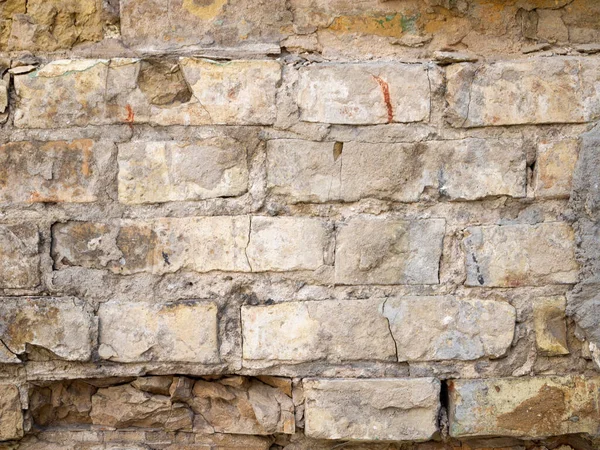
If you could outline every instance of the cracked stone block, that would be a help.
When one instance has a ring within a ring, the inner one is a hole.
[[[427,67],[421,64],[381,63],[348,63],[346,64],[324,64],[308,66],[300,69],[298,95],[297,99],[301,120],[311,122],[321,122],[335,124],[378,124],[398,122],[403,123],[429,121],[430,107],[430,86]]]
[[[556,356],[569,354],[567,340],[566,315],[566,298],[563,296],[545,297],[535,299],[533,306],[534,326],[538,351],[548,356]]]
[[[57,270],[71,265],[93,269],[107,269],[114,273],[130,274],[135,273],[152,273],[157,274],[172,273],[182,270],[199,272],[224,271],[249,272],[250,268],[246,254],[250,229],[250,218],[246,216],[214,216],[216,217],[164,218],[149,220],[123,220],[112,223],[69,222],[52,226],[53,244],[52,254]]]
[[[19,390],[17,386],[8,384],[0,384],[0,441],[5,441],[21,439],[24,435],[23,418],[23,414]]]
[[[326,222],[320,219],[304,217],[268,217],[252,216],[250,238],[246,252],[253,272],[315,270],[325,264],[326,251],[329,243],[329,236]]]
[[[4,224],[0,224],[0,264],[0,288],[11,289],[15,289],[34,288],[40,284],[39,261],[40,263],[39,248],[40,241],[37,225],[28,223],[14,225]]]
[[[580,268],[575,257],[575,236],[572,228],[567,223],[551,222],[532,225],[481,226],[467,228],[463,244],[465,251],[467,275],[466,285],[473,286],[506,287],[531,286],[541,286],[551,284],[573,284],[577,282]]]
[[[100,330],[98,351],[101,358],[119,362],[142,362],[146,361],[189,362],[211,364],[220,362],[219,352],[217,316],[217,306],[213,303],[205,303],[189,301],[163,304],[112,302],[102,304],[98,312]]]
[[[0,299],[0,334],[3,344],[15,355],[23,355],[30,352],[30,346],[38,347],[47,351],[50,359],[62,359],[70,361],[89,361],[95,343],[97,331],[97,323],[92,307],[84,301],[73,297],[56,298],[52,297],[5,297]]]
[[[440,382],[435,378],[384,379],[304,379],[303,384],[306,399],[305,410],[305,432],[307,436],[318,439],[338,439],[360,441],[428,441],[438,432],[438,414],[440,407]]]
[[[150,73],[144,69],[144,62],[137,59],[118,58],[110,60],[56,60],[31,73],[16,75],[14,80],[17,97],[14,125],[20,128],[47,128],[113,124],[196,125],[216,124],[269,125],[276,120],[275,100],[277,87],[281,77],[281,65],[275,60],[237,60],[224,63],[192,58],[179,58],[170,64],[154,65]]]
[[[383,308],[383,315],[388,319],[391,331],[396,343],[399,361],[473,360],[485,357],[497,358],[506,354],[513,341],[516,317],[515,308],[504,302],[488,300],[463,300],[448,296],[431,296],[429,297],[403,297],[391,298],[386,301]]]
[[[112,149],[112,143],[95,142],[88,139],[81,139],[72,141],[32,142],[11,142],[0,147],[0,203],[54,203],[61,202],[84,203],[97,201],[100,194],[107,184],[103,179],[112,168],[110,164]]]
[[[342,301],[323,301],[291,302],[266,306],[242,306],[243,356],[245,364],[272,364],[284,362],[299,362],[323,360],[338,362],[364,360],[396,361],[396,351],[387,320],[381,313],[382,302],[378,300],[346,300]]]
[[[366,198],[376,198],[404,202],[418,202],[424,194],[431,195],[431,190],[437,191],[438,195],[451,200],[474,200],[492,196],[508,195],[514,197],[526,197],[526,163],[522,141],[503,139],[472,139],[441,141],[433,141],[411,144],[375,144],[358,142],[336,143],[284,139],[269,141],[267,146],[268,176],[268,185],[272,193],[287,196],[294,202],[323,202],[341,200],[351,202]]]
[[[577,140],[563,140],[559,142],[541,142],[537,150],[537,156],[534,174],[534,196],[540,198],[569,198],[571,192],[573,175],[578,158],[579,148],[579,144]]]
[[[577,58],[535,58],[521,61],[506,61],[480,65],[463,63],[448,66],[446,99],[448,103],[447,115],[450,124],[456,127],[470,127],[533,124],[564,123],[579,123],[593,120],[600,115],[600,91],[597,87],[598,81],[598,62]]]
[[[546,376],[538,377],[506,378],[467,380],[453,380],[449,386],[449,412],[450,436],[458,438],[485,436],[509,436],[530,439],[534,439],[567,434],[586,433],[592,435],[597,435],[600,416],[597,399],[600,383],[599,377],[568,376]]]
[[[369,216],[360,216],[350,220],[345,224],[340,225],[336,242],[335,263],[335,281],[339,284],[439,284],[439,266],[445,230],[445,220],[441,219],[415,220],[411,221]]]
[[[175,201],[190,201],[220,197],[231,197],[240,195],[246,192],[248,187],[248,170],[246,158],[246,149],[237,141],[227,138],[214,138],[193,142],[135,142],[119,145],[119,201],[129,204],[152,203]]]

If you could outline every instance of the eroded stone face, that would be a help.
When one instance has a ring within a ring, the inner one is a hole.
[[[555,356],[569,354],[567,339],[567,333],[565,312],[566,308],[566,301],[565,297],[559,296],[557,297],[544,297],[535,299],[533,307],[534,321],[534,327],[536,335],[536,342],[538,350],[543,354],[550,356]]]
[[[189,302],[181,302],[162,304],[108,302],[101,305],[98,313],[100,330],[99,339],[99,356],[104,359],[121,362],[163,361],[170,362],[186,362],[212,364],[220,362],[219,353],[217,318],[217,306],[213,303]]]
[[[579,144],[576,140],[564,140],[557,142],[543,142],[538,146],[537,153],[536,167],[534,175],[535,181],[534,196],[542,198],[568,198],[571,192],[572,180],[578,158]]]
[[[482,436],[511,436],[525,438],[536,438],[575,433],[588,433],[596,436],[600,417],[597,403],[590,400],[590,393],[598,393],[600,379],[596,377],[588,378],[579,376],[529,377],[509,379],[469,380],[454,380],[449,389],[450,402],[449,413],[451,436],[459,438]]]
[[[462,300],[449,296],[443,297],[401,297],[388,299],[383,306],[383,314],[389,321],[391,332],[396,342],[399,361],[466,360],[471,360],[483,357],[500,357],[508,351],[513,340],[516,316],[516,311],[510,304],[496,301],[474,300]]]
[[[301,120],[312,122],[322,122],[336,124],[377,124],[397,122],[420,122],[429,120],[430,106],[430,88],[427,69],[424,65],[390,64],[324,64],[300,69],[298,98]]]
[[[0,224],[0,287],[9,289],[30,288],[35,288],[40,283],[39,264],[40,259],[39,254],[39,233],[36,225],[28,223],[14,225]]]
[[[119,200],[124,203],[136,204],[141,203],[153,203],[173,201],[190,201],[211,198],[236,196],[242,194],[247,190],[248,180],[248,172],[245,148],[232,139],[215,138],[194,142],[136,142],[119,145]]]
[[[324,301],[292,302],[266,306],[242,306],[243,354],[245,362],[251,365],[270,364],[278,362],[300,362],[320,360],[337,361],[377,360],[384,361],[396,361],[396,352],[394,342],[390,333],[388,323],[381,313],[382,302],[378,300],[345,300],[343,301]]]
[[[3,383],[0,387],[0,441],[16,440],[22,438],[24,434],[22,404],[21,406],[20,394],[17,386]]]
[[[439,265],[445,229],[445,220],[438,219],[409,221],[365,216],[360,216],[341,226],[336,240],[335,271],[336,283],[343,284],[438,284]]]
[[[71,361],[86,361],[90,359],[92,350],[95,344],[97,325],[93,310],[90,305],[82,300],[71,297],[56,298],[50,297],[6,297],[0,299],[0,334],[2,341],[13,354],[18,355],[28,353],[28,346],[35,346],[51,352],[55,358]]]
[[[466,230],[467,236],[464,241],[467,275],[467,286],[491,286],[502,287],[535,286],[550,284],[564,284],[577,283],[579,266],[575,258],[574,232],[567,223],[554,222],[534,225],[515,225],[471,227]]]
[[[598,74],[597,63],[591,61],[569,58],[541,58],[530,60],[492,63],[484,65],[462,64],[451,65],[447,70],[448,81],[446,98],[449,106],[448,115],[450,123],[457,127],[498,126],[505,125],[557,123],[578,123],[592,120],[600,114],[600,91],[597,87]]]
[[[59,202],[87,203],[96,201],[103,186],[101,179],[111,170],[110,163],[112,144],[92,141],[87,139],[70,141],[36,142],[13,142],[0,146],[0,201],[4,203],[36,203]]]
[[[328,379],[303,380],[306,402],[305,409],[306,425],[305,432],[307,436],[320,439],[330,439],[388,441],[424,441],[430,439],[438,431],[437,417],[440,406],[439,402],[440,382],[429,377],[420,379]]]

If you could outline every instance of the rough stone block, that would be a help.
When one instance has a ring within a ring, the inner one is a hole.
[[[396,351],[386,318],[381,313],[381,300],[345,300],[343,301],[322,301],[292,302],[266,306],[242,306],[243,354],[244,360],[250,363],[257,361],[265,363],[314,361],[319,360],[342,361],[371,360],[396,361]]]
[[[248,262],[254,272],[275,271],[316,270],[323,265],[329,238],[325,220],[302,217],[269,217],[253,216],[251,222],[250,238],[246,253],[248,258]]]
[[[492,300],[460,300],[451,296],[441,297],[400,297],[387,299],[382,312],[389,322],[392,335],[395,339],[399,361],[466,360],[472,360],[484,357],[499,357],[504,355],[510,347],[513,339],[516,316],[515,310],[510,304]]]
[[[303,381],[306,401],[305,408],[305,431],[307,436],[320,439],[366,440],[373,441],[425,441],[431,439],[438,430],[438,420],[440,384],[438,380],[431,378],[412,379],[311,379]]]
[[[578,279],[579,266],[575,258],[574,232],[567,223],[552,222],[533,225],[516,225],[471,227],[466,230],[467,236],[464,241],[467,273],[466,285],[475,286],[507,287],[528,286],[536,286],[550,284],[575,284]]]
[[[430,87],[427,67],[421,64],[359,63],[349,64],[329,64],[315,65],[300,69],[298,103],[302,120],[310,122],[320,122],[336,124],[377,124],[399,122],[403,123],[428,121],[430,112]]]
[[[24,434],[23,423],[23,414],[19,391],[16,385],[2,384],[0,387],[0,441],[16,440],[22,438]]]
[[[25,223],[16,225],[0,224],[0,288],[33,288],[39,285],[40,281],[39,266],[39,235],[37,226]]]
[[[94,316],[93,308],[84,301],[70,297],[59,298],[47,297],[7,297],[0,299],[0,335],[3,343],[15,356],[28,353],[28,346],[34,346],[42,348],[54,354],[56,358],[72,361],[86,361],[90,359],[92,350],[95,344],[97,329],[97,322]]]
[[[558,435],[582,433],[597,434],[600,415],[597,398],[600,387],[599,377],[588,378],[577,376],[548,376],[499,379],[461,380],[452,381],[449,387],[449,419],[451,436],[459,438],[482,436],[510,436],[526,438],[539,438]]]
[[[0,202],[11,203],[30,203],[63,202],[84,203],[96,201],[102,187],[101,178],[111,170],[110,163],[112,143],[95,143],[87,138],[73,141],[35,142],[13,142],[0,146]]]
[[[214,138],[195,142],[135,142],[119,145],[119,200],[124,203],[153,203],[173,201],[190,201],[210,198],[236,196],[242,194],[247,190],[248,180],[248,172],[245,148],[233,139]]]
[[[579,58],[539,58],[526,60],[497,62],[483,65],[463,64],[450,65],[447,70],[447,87],[448,117],[451,124],[458,127],[468,127],[555,123],[577,123],[591,121],[600,114],[600,91],[596,86],[598,82],[598,64],[593,61],[586,61]]]
[[[101,305],[98,314],[100,330],[99,339],[99,355],[104,359],[122,362],[164,361],[171,362],[190,362],[210,364],[219,362],[219,353],[217,315],[217,306],[213,303],[203,303],[186,301],[164,304],[108,302]]]
[[[14,76],[17,97],[15,125],[21,128],[47,128],[114,124],[199,125],[211,124],[244,125],[273,124],[276,115],[275,104],[277,85],[281,77],[281,64],[272,60],[243,60],[224,63],[192,58],[182,58],[171,61],[152,62],[129,59],[97,60],[68,60],[54,61],[31,73]]]
[[[546,198],[566,198],[570,197],[573,176],[578,157],[579,143],[575,140],[565,140],[558,142],[543,142],[538,146],[536,163],[534,174],[534,193],[535,197]]]
[[[506,195],[514,197],[524,197],[526,193],[526,162],[521,140],[493,139],[466,139],[447,141],[433,141],[411,144],[390,144],[314,142],[298,140],[276,140],[268,142],[268,184],[272,193],[289,196],[293,202],[321,202],[341,200],[350,202],[369,197],[404,202],[417,202],[429,190],[434,189],[443,197],[453,200],[474,200],[490,196]]]
[[[538,350],[543,354],[550,356],[555,356],[569,354],[567,339],[567,334],[565,313],[566,309],[566,298],[563,296],[551,297],[536,298],[533,306],[534,320],[534,326],[536,337],[536,342]]]
[[[445,229],[445,219],[417,220],[411,221],[365,216],[361,216],[351,220],[346,224],[341,225],[336,242],[335,265],[335,281],[340,284],[439,284],[439,266]]]
[[[57,270],[70,265],[96,269],[107,269],[115,273],[128,274],[146,272],[158,274],[173,273],[182,270],[201,272],[208,272],[217,270],[250,272],[250,268],[245,251],[249,241],[250,220],[248,216],[220,216],[214,217],[180,218],[165,218],[150,220],[123,220],[113,224],[84,222],[70,222],[54,225],[52,229],[54,242],[52,253]]]

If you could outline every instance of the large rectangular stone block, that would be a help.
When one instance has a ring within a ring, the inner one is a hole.
[[[466,230],[466,237],[463,242],[466,254],[467,279],[466,284],[472,286],[512,287],[523,286],[535,286],[551,284],[569,284],[576,283],[578,279],[579,267],[575,257],[575,239],[573,229],[566,223],[553,222],[534,225],[516,225],[471,227]]]
[[[449,419],[451,436],[459,438],[482,436],[511,436],[525,438],[540,438],[566,434],[587,433],[597,436],[600,419],[600,412],[597,399],[600,391],[600,378],[596,377],[587,378],[580,376],[548,376],[499,379],[456,380],[449,383]]]
[[[191,58],[160,61],[141,61],[137,59],[91,60],[70,60],[54,61],[31,73],[13,77],[17,94],[15,125],[21,128],[45,128],[116,124],[197,125],[214,124],[245,125],[272,124],[275,119],[275,97],[281,74],[280,64],[272,60],[240,60],[223,63]]]
[[[70,297],[59,298],[47,297],[6,297],[0,299],[0,334],[2,342],[15,357],[10,361],[4,362],[20,362],[16,355],[26,354],[28,345],[41,347],[54,354],[57,358],[72,361],[89,361],[96,340],[97,324],[92,307],[82,300]]]
[[[288,196],[293,202],[321,202],[341,200],[350,202],[369,197],[404,202],[417,202],[425,192],[435,189],[440,196],[453,200],[474,200],[490,196],[505,195],[515,197],[526,197],[526,161],[521,140],[498,139],[472,139],[441,141],[429,141],[410,144],[391,144],[315,142],[285,139],[269,141],[267,146],[268,174],[268,187],[275,194]]]
[[[467,300],[457,299],[451,296],[432,296],[430,297],[400,297],[390,298],[384,303],[383,314],[389,321],[391,333],[395,339],[399,361],[469,360],[473,360],[485,357],[501,357],[507,352],[513,341],[516,317],[515,308],[509,304],[498,301],[484,300]]]
[[[25,288],[34,288],[39,285],[40,281],[39,264],[40,260],[39,251],[39,245],[40,241],[38,229],[36,225],[30,223],[14,224],[0,224],[0,288],[14,289]]]
[[[292,302],[266,306],[242,306],[243,354],[244,360],[251,363],[259,361],[268,364],[283,362],[301,362],[321,360],[340,361],[373,360],[396,361],[395,345],[390,332],[387,320],[381,313],[382,302],[378,300],[346,300],[342,301],[322,301]]]
[[[78,266],[95,269],[107,269],[115,273],[129,274],[145,272],[158,274],[171,273],[181,270],[200,272],[208,272],[217,270],[249,272],[250,268],[245,251],[248,244],[250,228],[250,218],[246,216],[218,216],[216,217],[164,218],[149,220],[123,220],[111,223],[71,222],[53,225],[53,256],[57,270],[70,266]]]
[[[600,90],[597,86],[599,78],[597,61],[578,58],[537,58],[528,60],[506,61],[477,65],[464,63],[451,65],[447,68],[447,89],[448,115],[451,125],[459,127],[471,127],[528,124],[561,123],[578,123],[592,120],[600,115]]]
[[[438,421],[440,382],[432,378],[418,378],[416,379],[308,379],[303,381],[305,396],[305,431],[307,436],[320,439],[337,439],[363,441],[425,441],[431,439],[438,430]]]
[[[111,170],[110,163],[112,144],[92,141],[86,138],[72,141],[34,142],[13,142],[0,146],[0,203],[27,203],[64,202],[83,203],[96,201],[103,186],[101,180]]]
[[[251,227],[250,238],[247,250],[248,262],[254,272],[277,271],[315,270],[325,264],[325,254],[329,239],[326,221],[319,219],[304,217],[267,217],[253,216],[251,220]]]
[[[119,200],[124,203],[153,203],[173,201],[190,201],[211,198],[236,196],[246,192],[248,184],[248,171],[245,148],[233,139],[221,138],[213,138],[194,142],[173,142],[167,141],[145,142],[140,141],[119,145]]]
[[[402,123],[428,121],[430,112],[430,86],[427,67],[422,64],[380,63],[350,63],[346,64],[327,64],[313,65],[300,69],[298,97],[301,119],[310,122],[320,122],[336,124],[377,124],[398,122]]]
[[[23,414],[19,390],[17,386],[9,384],[0,384],[0,441],[18,440],[22,438],[24,434],[23,419]]]
[[[411,221],[369,216],[359,216],[340,226],[336,242],[335,265],[335,279],[337,284],[439,284],[439,266],[445,230],[445,220],[441,219],[415,220]]]
[[[146,361],[185,362],[210,364],[219,362],[219,353],[217,315],[217,306],[213,303],[205,303],[193,301],[183,301],[174,303],[160,304],[113,302],[104,303],[100,307],[98,313],[100,331],[99,336],[99,355],[104,359],[120,362],[142,362]]]

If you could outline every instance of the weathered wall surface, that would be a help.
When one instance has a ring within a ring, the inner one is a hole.
[[[591,450],[600,448],[600,127],[600,2],[591,0],[0,0],[0,449],[334,450],[343,448],[385,450]]]

